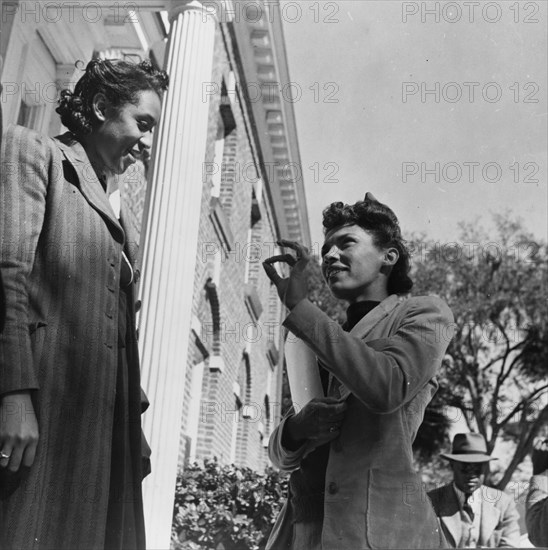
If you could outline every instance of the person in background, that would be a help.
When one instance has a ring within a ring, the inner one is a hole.
[[[153,130],[160,117],[162,96],[168,85],[167,73],[155,69],[149,62],[135,63],[92,59],[73,91],[63,90],[57,110],[69,132],[54,139],[23,127],[10,125],[5,134],[1,157],[0,202],[0,261],[6,297],[6,325],[0,337],[0,463],[1,479],[0,522],[0,548],[19,549],[145,549],[141,480],[149,469],[140,418],[146,404],[141,389],[135,327],[133,249],[134,238],[127,230],[116,200],[121,175],[136,161],[149,155]]]
[[[267,548],[290,548],[294,550],[388,548],[442,548],[444,543],[435,515],[413,467],[412,444],[424,414],[424,410],[437,388],[436,376],[452,334],[452,313],[442,299],[432,296],[410,297],[409,256],[395,213],[368,193],[364,199],[351,206],[333,202],[323,213],[325,239],[321,251],[323,276],[333,295],[349,303],[346,323],[341,327],[307,299],[306,267],[311,258],[306,248],[295,242],[281,240],[279,244],[296,252],[268,258],[263,266],[289,312],[284,325],[314,352],[322,369],[326,397],[312,400],[299,412],[288,415],[274,431],[269,441],[269,456],[276,466],[291,473],[289,484],[290,494],[271,533]],[[281,277],[273,265],[276,261],[286,263],[291,270],[288,278]]]
[[[530,486],[526,502],[526,523],[528,531],[528,539],[537,547],[548,547],[548,439],[536,438],[532,454],[533,472],[533,476],[530,481]]]
[[[477,433],[463,433],[455,435],[452,447],[452,453],[440,455],[449,460],[454,476],[453,482],[428,492],[448,543],[453,548],[500,547],[519,547],[520,540],[519,516],[513,499],[500,490],[483,485],[488,463],[495,459],[488,454],[484,437]]]

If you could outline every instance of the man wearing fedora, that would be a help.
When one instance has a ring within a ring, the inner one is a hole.
[[[483,485],[488,462],[495,459],[488,454],[485,439],[480,433],[463,433],[455,435],[451,453],[440,455],[449,460],[453,471],[453,482],[438,488],[428,493],[448,544],[453,548],[500,547],[520,547],[520,537],[519,516],[512,498],[500,490]]]

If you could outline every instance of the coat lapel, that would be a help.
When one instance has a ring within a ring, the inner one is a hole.
[[[93,169],[85,151],[83,147],[69,132],[55,138],[66,159],[73,167],[78,177],[79,183],[79,188],[82,194],[93,208],[100,214],[107,224],[115,240],[123,244],[125,239],[124,232],[110,204],[107,196]]]
[[[462,537],[462,523],[459,505],[451,483],[443,488],[443,491],[437,497],[437,501],[440,509],[436,511],[441,523],[444,527],[446,532],[453,538],[452,542],[454,547],[458,547],[459,544]]]
[[[458,547],[460,543],[462,536],[462,522],[459,510],[450,516],[444,516],[439,519],[445,528],[447,533],[453,538],[454,547]]]
[[[391,295],[386,298],[376,307],[361,319],[351,330],[349,334],[361,339],[365,339],[375,326],[380,322],[399,304],[406,299],[406,296],[400,295]],[[352,392],[343,384],[339,384],[339,394],[342,399],[346,399]],[[330,389],[327,395],[332,395],[335,390],[336,378],[331,376],[330,379]]]
[[[490,538],[498,524],[500,517],[500,510],[485,498],[486,496],[483,492],[485,486],[482,486],[481,520],[480,529],[480,534],[478,542],[480,544],[487,544]]]
[[[134,270],[138,268],[137,262],[138,258],[139,243],[136,232],[134,230],[129,220],[131,219],[131,214],[125,200],[122,199],[121,204],[121,212],[120,223],[125,233],[126,241],[125,251],[129,261]]]
[[[379,322],[383,319],[399,304],[407,298],[403,295],[390,295],[369,313],[362,318],[352,329],[350,332],[352,335],[362,339],[366,338],[367,336]]]

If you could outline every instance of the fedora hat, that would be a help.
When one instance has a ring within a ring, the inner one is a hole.
[[[481,434],[475,433],[460,433],[455,435],[452,446],[452,453],[441,453],[441,456],[447,459],[461,462],[474,463],[487,462],[493,460],[498,460],[494,457],[491,457],[487,452],[487,448],[485,440]]]

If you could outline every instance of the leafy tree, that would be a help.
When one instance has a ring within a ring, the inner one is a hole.
[[[531,449],[534,437],[548,422],[547,396],[548,350],[547,248],[545,243],[540,244],[525,230],[521,221],[497,214],[494,218],[496,237],[489,236],[478,224],[460,225],[460,242],[443,244],[421,239],[416,239],[414,268],[415,294],[436,293],[447,301],[455,316],[455,334],[449,346],[447,359],[442,366],[441,387],[436,400],[438,413],[441,406],[453,406],[462,412],[470,430],[484,434],[490,452],[500,437],[515,441],[515,452],[497,484],[503,490],[515,470]],[[442,423],[432,427],[439,437],[446,427]],[[440,326],[439,337],[449,338]]]
[[[207,460],[202,464],[194,463],[179,473],[176,484],[175,511],[172,532],[172,547],[176,550],[259,550],[264,549],[270,532],[286,495],[286,475],[269,468],[263,475],[245,467],[222,466],[215,460]]]

